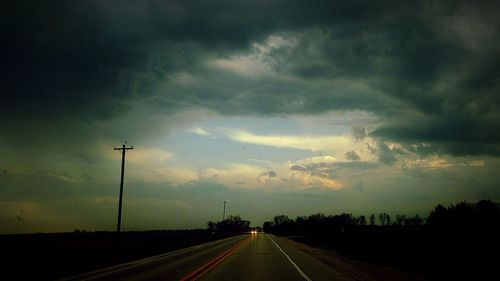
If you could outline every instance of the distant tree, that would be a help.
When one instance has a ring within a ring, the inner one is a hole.
[[[421,219],[417,213],[412,219],[413,226],[414,225],[422,225],[424,220],[422,217]]]
[[[472,225],[474,224],[476,220],[475,211],[472,205],[467,203],[468,202],[463,201],[454,206],[450,206],[449,210],[451,210],[451,216],[452,224],[456,226],[462,225]]]
[[[469,227],[477,224],[477,212],[473,205],[464,201],[455,205],[451,205],[447,208],[441,205],[436,206],[434,210],[430,214],[427,220],[427,223],[432,226],[441,227],[451,227],[455,228],[468,226]]]
[[[496,225],[500,224],[500,210],[498,206],[496,204],[489,200],[480,200],[475,206],[476,213],[477,217],[477,223],[484,226],[487,225]]]
[[[376,218],[375,214],[371,214],[369,218],[369,224],[373,226],[374,225],[375,225]]]
[[[296,229],[297,227],[297,232],[302,233],[304,233],[306,231],[307,225],[307,217],[303,216],[300,216],[295,219]]]
[[[427,219],[427,223],[432,226],[441,226],[446,224],[449,218],[448,209],[443,206],[444,205],[438,204],[434,209],[429,215]]]
[[[424,221],[422,218],[420,218],[418,214],[413,217],[409,217],[404,219],[404,225],[411,226],[415,226],[422,225]]]
[[[235,233],[244,232],[249,230],[250,223],[251,222],[247,220],[243,220],[240,216],[229,216],[229,217],[222,221],[217,222],[215,225],[216,230],[220,232],[227,233]],[[208,225],[210,222],[206,224]]]
[[[333,224],[344,225],[350,225],[355,224],[355,219],[352,215],[352,214],[343,213],[340,215],[334,216],[330,216],[329,219]]]
[[[397,214],[396,217],[396,222],[395,220],[396,225],[400,225],[399,226],[403,225],[406,219],[406,215]]]
[[[296,232],[296,228],[295,221],[291,219],[288,216],[284,215],[279,215],[274,217],[273,222],[273,228],[274,232],[284,234],[289,234],[294,233]]]
[[[212,221],[208,221],[210,222],[207,222],[207,226],[208,230],[213,231],[217,230],[216,229],[216,223]]]
[[[290,221],[289,217],[285,215],[279,215],[274,217],[273,221],[276,226],[282,225]]]
[[[378,216],[380,224],[380,225],[384,226],[386,224],[386,220],[385,213],[380,213]]]
[[[359,225],[359,217],[352,217],[352,221],[351,221],[353,225]]]
[[[388,225],[390,225],[391,221],[391,216],[386,213],[380,213],[378,217],[379,217],[380,224],[383,226]]]
[[[308,218],[308,221],[314,223],[321,223],[321,222],[326,220],[326,216],[325,215],[321,213],[317,213],[317,214],[310,215]]]
[[[272,233],[273,223],[272,221],[267,221],[263,223],[263,228],[264,232],[268,233]]]
[[[360,225],[364,225],[362,226],[366,225],[366,217],[364,215],[360,215],[362,216],[359,216],[358,220],[358,224]]]

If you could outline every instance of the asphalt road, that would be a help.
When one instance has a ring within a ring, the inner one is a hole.
[[[236,280],[240,281],[249,280],[285,280],[289,281],[320,280],[351,280],[342,274],[305,253],[295,248],[282,239],[268,234],[246,234],[181,250],[128,263],[73,277],[65,280],[185,280]]]

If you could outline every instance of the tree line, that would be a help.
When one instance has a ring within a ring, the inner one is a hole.
[[[216,222],[212,221],[207,222],[207,228],[214,233],[240,233],[249,231],[250,227],[250,221],[242,219],[240,216],[227,216],[229,217],[221,221]]]
[[[337,215],[325,215],[321,213],[305,216],[300,216],[292,219],[285,215],[280,215],[276,216],[270,221],[266,221],[263,225],[264,231],[279,234],[314,234],[337,233],[343,233],[346,228],[358,227],[391,226],[397,227],[412,226],[427,226],[440,229],[456,226],[475,226],[479,227],[500,226],[500,210],[498,205],[489,200],[482,200],[474,204],[468,203],[464,201],[457,204],[446,207],[442,205],[437,205],[427,218],[418,216],[420,215],[409,216],[402,214],[398,214],[393,217],[384,212],[377,215],[371,214],[367,219],[365,215],[355,216],[349,213],[344,213]]]

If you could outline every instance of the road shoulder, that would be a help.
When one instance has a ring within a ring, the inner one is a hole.
[[[409,274],[401,270],[387,266],[377,265],[341,256],[336,251],[312,247],[283,237],[277,237],[283,246],[287,245],[287,248],[292,247],[320,261],[324,264],[337,271],[342,279],[335,279],[338,280],[349,280],[372,281],[422,281],[426,280]]]

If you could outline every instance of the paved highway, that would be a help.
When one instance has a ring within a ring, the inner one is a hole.
[[[351,280],[342,274],[305,253],[297,249],[278,237],[266,234],[246,234],[156,256],[88,273],[67,279],[65,280],[128,280],[132,281],[153,280],[236,280],[240,281],[249,280],[285,280],[289,281],[320,280]]]

